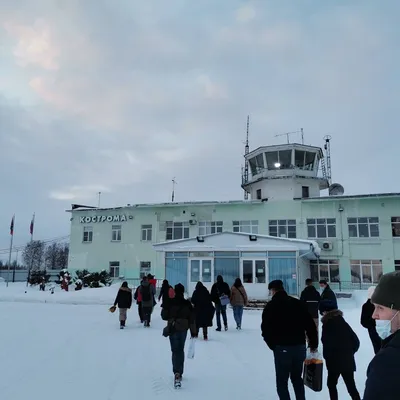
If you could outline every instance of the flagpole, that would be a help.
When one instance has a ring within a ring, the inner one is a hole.
[[[28,287],[30,279],[30,277],[33,261],[33,251],[32,247],[33,239],[34,226],[35,218],[35,214],[34,212],[32,219],[30,227],[30,236],[31,234],[30,243],[30,251],[31,255],[30,260],[30,265],[28,271],[28,276],[27,280],[26,287]]]
[[[11,259],[12,254],[13,240],[13,235],[14,237],[13,233],[11,236],[10,245],[9,255],[8,266],[7,281],[7,285],[6,285],[8,288],[9,282],[10,271]]]

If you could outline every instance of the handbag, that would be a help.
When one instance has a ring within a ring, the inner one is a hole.
[[[175,320],[168,322],[166,327],[164,327],[162,334],[164,337],[168,337],[175,333]]]
[[[315,392],[319,392],[322,390],[323,374],[323,361],[322,357],[319,352],[313,353],[308,351],[306,359],[304,362],[303,375],[303,381],[305,386],[306,386]]]
[[[230,302],[230,300],[228,296],[224,294],[225,295],[223,295],[219,297],[221,305],[221,306],[225,306],[229,304]]]

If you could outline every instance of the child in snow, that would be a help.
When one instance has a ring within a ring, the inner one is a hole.
[[[123,282],[117,294],[114,304],[114,306],[118,305],[119,311],[120,329],[124,329],[127,317],[127,310],[131,308],[132,302],[132,291],[128,286],[128,285],[127,281]]]
[[[348,323],[344,320],[342,311],[338,310],[335,302],[325,302],[320,309],[323,315],[322,320],[322,335],[321,339],[323,346],[323,356],[325,360],[328,373],[327,384],[331,400],[338,400],[337,383],[341,374],[347,389],[352,400],[361,400],[361,398],[355,384],[354,373],[356,371],[355,354],[358,350],[360,345],[359,339]]]

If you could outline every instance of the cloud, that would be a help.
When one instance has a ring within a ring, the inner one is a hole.
[[[334,180],[344,184],[347,193],[396,191],[386,169],[397,162],[396,132],[400,87],[398,72],[400,60],[396,38],[400,32],[395,17],[400,5],[392,0],[379,6],[373,1],[349,1],[344,5],[319,3],[310,8],[289,2],[245,2],[237,0],[217,3],[210,0],[190,4],[181,0],[143,2],[138,0],[114,2],[96,1],[6,0],[0,14],[0,35],[2,39],[0,70],[0,171],[3,211],[0,217],[0,243],[7,247],[8,214],[17,213],[17,227],[16,243],[29,239],[24,220],[29,222],[33,211],[37,211],[37,234],[42,237],[61,236],[69,231],[68,215],[63,212],[71,202],[97,204],[97,192],[101,191],[103,205],[165,201],[170,199],[172,177],[179,182],[176,192],[176,200],[238,199],[244,196],[240,187],[247,113],[251,115],[250,148],[279,142],[275,134],[304,128],[306,144],[320,145],[325,134],[332,134],[332,163]]]

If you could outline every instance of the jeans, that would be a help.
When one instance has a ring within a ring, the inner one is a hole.
[[[382,341],[380,337],[377,332],[376,327],[373,327],[368,329],[369,336],[371,340],[374,350],[375,354],[377,354],[379,350],[380,350],[382,345]]]
[[[344,372],[344,373],[329,371],[328,369],[327,385],[329,392],[331,400],[338,400],[337,384],[339,378],[341,374],[342,376],[348,392],[352,400],[362,400],[356,386],[354,378],[354,372]]]
[[[151,307],[143,307],[142,310],[143,319],[146,325],[149,325],[151,321],[151,316],[153,308]]]
[[[187,331],[178,331],[169,336],[171,349],[172,353],[172,359],[173,373],[182,375],[184,371],[184,363],[185,355],[184,351],[185,343],[187,336]]]
[[[225,326],[227,326],[227,318],[226,311],[227,307],[226,305],[222,306],[221,304],[216,304],[215,307],[216,312],[217,328],[219,330],[221,330],[221,313],[222,315],[223,321]]]
[[[274,350],[274,354],[276,378],[276,384],[278,396],[280,400],[290,400],[290,397],[288,387],[289,376],[294,389],[296,400],[305,400],[305,390],[302,376],[304,359],[306,359],[306,345],[286,346],[281,346],[277,345]]]
[[[243,306],[233,306],[233,314],[237,327],[241,327],[243,312]]]

